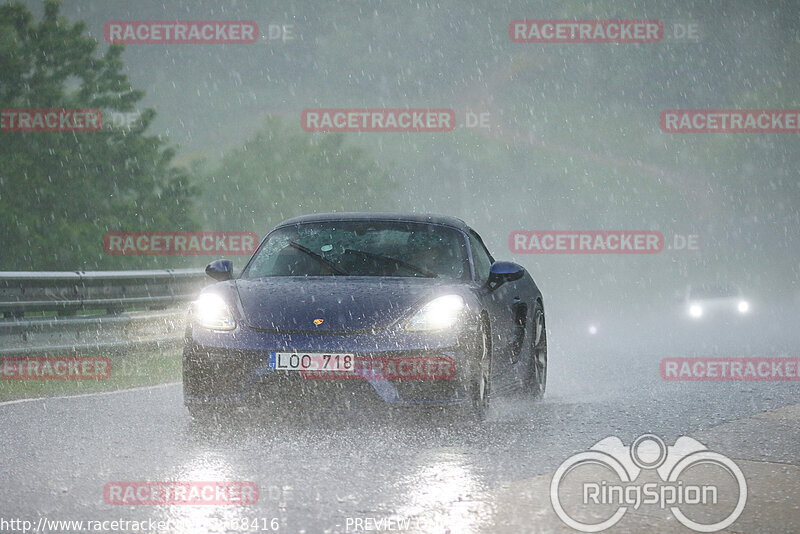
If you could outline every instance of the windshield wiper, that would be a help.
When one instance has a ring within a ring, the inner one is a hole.
[[[336,274],[347,276],[348,273],[327,259],[308,248],[300,244],[290,240],[289,246],[299,250],[328,268]]]
[[[374,259],[394,264],[406,269],[420,274],[425,277],[434,278],[439,276],[437,274],[424,268],[410,264],[402,260],[396,258],[354,249],[345,249],[344,253],[359,254]]]

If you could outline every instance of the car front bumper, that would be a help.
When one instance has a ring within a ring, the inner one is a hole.
[[[187,330],[183,358],[183,376],[184,400],[187,405],[209,405],[220,404],[246,406],[263,403],[289,403],[302,405],[319,401],[337,402],[343,399],[376,400],[395,405],[446,404],[465,402],[468,398],[470,379],[474,371],[470,347],[474,340],[466,333],[452,331],[443,333],[382,332],[340,333],[283,333],[265,332],[241,327],[232,332],[215,332],[197,328]],[[270,366],[270,352],[296,352],[302,354],[341,353],[354,354],[357,371],[348,373],[309,373],[301,371],[276,370]]]

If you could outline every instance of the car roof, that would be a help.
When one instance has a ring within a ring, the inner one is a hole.
[[[727,282],[705,283],[700,283],[692,284],[688,286],[690,290],[731,290],[738,291],[740,290],[739,286],[733,283]]]
[[[409,222],[427,223],[448,226],[464,231],[468,231],[472,229],[462,220],[456,217],[433,214],[400,213],[390,212],[342,212],[340,213],[321,213],[305,215],[291,218],[279,223],[275,228],[311,222],[354,221],[361,220],[384,221]]]
[[[743,293],[740,287],[733,283],[722,282],[724,283],[707,283],[693,284],[688,286],[688,295],[700,295],[700,298],[718,298],[739,296]]]

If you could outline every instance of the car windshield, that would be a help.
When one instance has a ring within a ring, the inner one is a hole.
[[[741,293],[736,286],[726,284],[722,285],[711,285],[695,286],[690,289],[690,298],[695,299],[707,299],[733,297],[737,296]]]
[[[423,223],[384,221],[336,221],[293,225],[274,230],[243,273],[242,278],[255,278],[279,276],[323,276],[327,275],[413,277],[463,279],[469,275],[465,240],[461,233],[449,227]]]

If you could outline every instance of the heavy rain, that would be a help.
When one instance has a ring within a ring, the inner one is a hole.
[[[794,0],[623,1],[155,0],[0,0],[0,475],[0,532],[298,533],[800,532],[800,63],[800,4]]]

